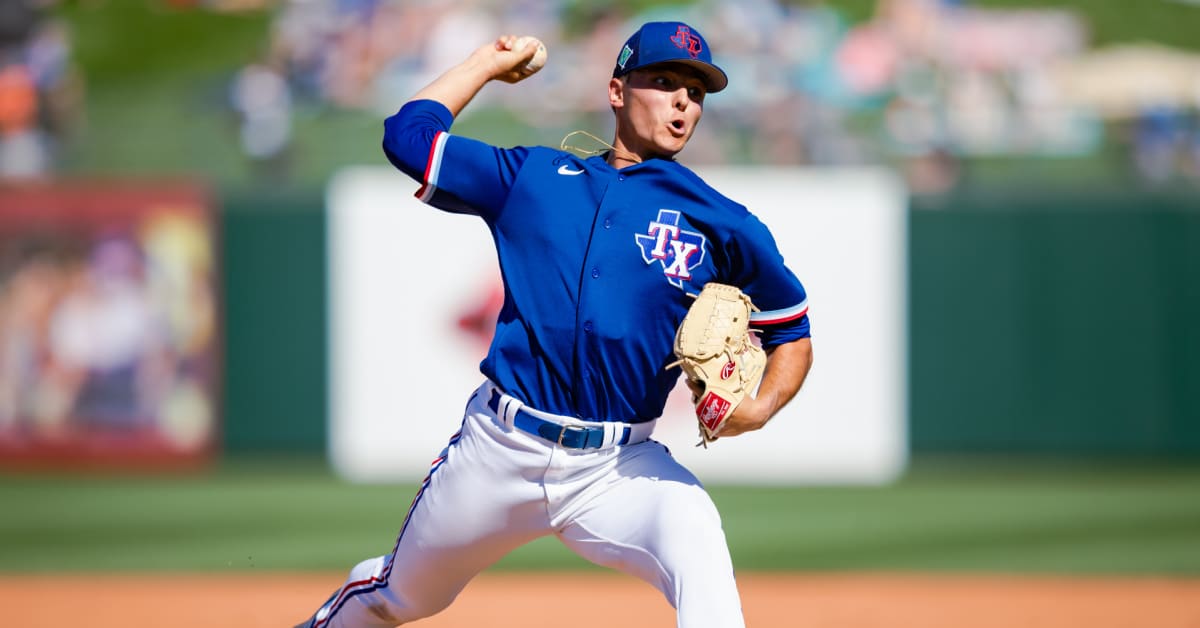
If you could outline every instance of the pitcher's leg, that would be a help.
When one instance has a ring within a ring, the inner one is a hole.
[[[392,554],[364,561],[355,567],[346,582],[318,612],[310,623],[313,628],[360,628],[394,626],[437,613],[449,605],[475,575],[513,549],[550,531],[540,488],[506,467],[527,464],[523,452],[509,450],[475,417],[467,417],[461,438],[456,438],[437,461],[410,508]]]
[[[588,490],[581,494],[580,502],[559,535],[569,548],[592,562],[630,573],[656,586],[677,610],[678,628],[743,628],[744,622],[732,564],[717,509],[697,479],[673,459],[662,444],[649,441],[624,450],[619,461],[602,490]]]

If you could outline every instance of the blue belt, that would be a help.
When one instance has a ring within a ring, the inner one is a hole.
[[[602,447],[606,430],[602,427],[590,427],[571,425],[563,425],[542,419],[522,409],[518,409],[513,419],[513,425],[518,429],[569,449],[596,449]],[[487,406],[494,412],[498,412],[501,392],[493,388]],[[629,442],[631,430],[627,425],[617,444],[623,445]]]

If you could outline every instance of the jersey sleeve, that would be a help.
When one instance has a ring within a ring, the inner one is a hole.
[[[773,237],[766,226],[753,215],[747,215],[730,244],[734,276],[730,281],[744,290],[759,310],[751,314],[751,327],[760,330],[761,343],[768,348],[810,336],[807,293],[801,282],[786,265]]]
[[[470,138],[449,133],[453,118],[445,106],[433,100],[410,101],[385,121],[383,148],[389,162],[422,185],[415,195],[423,202],[446,211],[479,215],[490,221],[504,205],[514,181],[529,152],[527,148],[501,149]]]

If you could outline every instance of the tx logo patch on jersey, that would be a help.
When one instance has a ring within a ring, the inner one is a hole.
[[[684,281],[690,281],[692,276],[690,271],[702,263],[705,255],[705,237],[699,233],[683,230],[679,226],[680,212],[675,210],[660,209],[656,220],[650,222],[647,234],[635,234],[635,240],[647,265],[657,262],[662,266],[664,273],[671,284],[682,289]]]

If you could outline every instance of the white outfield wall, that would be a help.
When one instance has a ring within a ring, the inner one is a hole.
[[[809,296],[815,363],[803,390],[764,430],[718,441],[707,449],[695,447],[698,437],[685,386],[679,384],[654,435],[705,483],[876,484],[895,480],[907,463],[907,193],[897,176],[884,169],[821,169],[738,167],[696,169],[715,188],[751,209],[773,232],[786,261],[805,285]],[[342,170],[328,186],[330,313],[330,456],[335,469],[348,480],[366,482],[418,482],[460,424],[465,402],[483,378],[477,367],[486,350],[482,334],[465,331],[460,321],[486,308],[499,279],[493,244],[485,226],[478,218],[441,212],[414,199],[416,183],[387,166]]]

